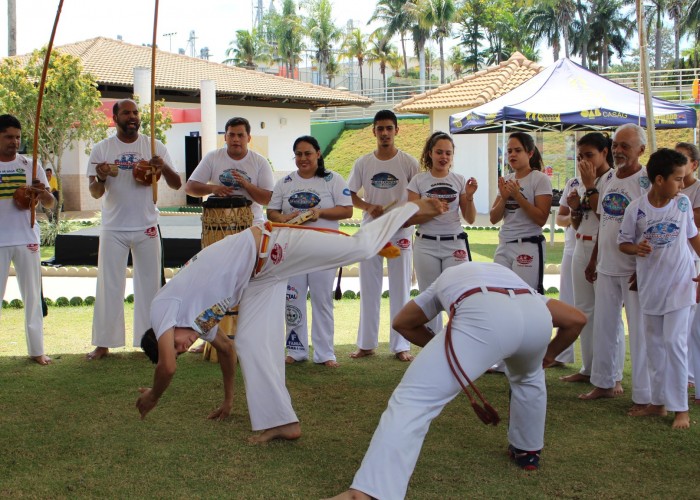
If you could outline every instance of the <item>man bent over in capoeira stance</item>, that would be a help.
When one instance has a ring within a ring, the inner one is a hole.
[[[468,377],[475,380],[497,361],[504,360],[511,390],[508,436],[510,455],[520,467],[526,470],[536,470],[539,463],[539,454],[544,444],[546,393],[543,365],[550,363],[575,340],[586,322],[585,314],[560,301],[540,296],[511,270],[498,264],[469,262],[446,270],[428,289],[406,305],[394,319],[393,327],[411,342],[424,348],[408,368],[402,380],[392,395],[350,489],[336,498],[361,498],[394,499],[404,497],[424,439],[431,422],[462,389],[455,375],[459,363]],[[443,310],[451,312],[450,325],[434,336],[424,325]],[[481,418],[488,423],[497,423],[498,416],[481,408],[478,413],[487,413],[490,418]],[[559,327],[556,337],[550,342],[553,324]],[[451,358],[445,353],[451,345]]]
[[[226,238],[202,250],[156,295],[151,307],[151,329],[145,334],[142,346],[151,360],[157,363],[153,388],[142,388],[136,405],[143,418],[153,409],[167,388],[175,372],[177,355],[187,350],[198,337],[210,341],[217,350],[221,363],[225,396],[224,403],[208,417],[222,419],[230,414],[233,398],[233,381],[236,359],[232,344],[216,327],[230,307],[240,304],[235,345],[240,357],[252,428],[263,433],[250,438],[250,442],[266,442],[273,439],[297,439],[302,433],[285,384],[284,317],[287,279],[293,276],[345,265],[372,257],[390,240],[392,235],[414,214],[438,215],[445,210],[438,200],[422,199],[405,205],[364,226],[352,237],[300,228],[257,226]]]

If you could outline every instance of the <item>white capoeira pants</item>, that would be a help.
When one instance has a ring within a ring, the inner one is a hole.
[[[25,332],[29,357],[40,356],[44,354],[43,335],[43,318],[41,300],[41,269],[40,248],[38,244],[23,245],[0,247],[0,298],[4,296],[11,263],[14,263],[18,285],[24,306],[25,316]]]
[[[375,254],[374,256],[359,263],[360,293],[360,317],[358,331],[357,346],[365,351],[378,348],[380,311],[383,275],[384,258]],[[391,237],[390,241],[401,250],[401,255],[396,258],[386,260],[387,264],[390,293],[390,322],[409,300],[412,263],[412,229],[403,228]],[[397,353],[410,350],[410,343],[391,327],[390,332],[390,352]]]
[[[651,383],[651,405],[665,405],[666,410],[675,412],[688,411],[687,333],[685,329],[690,311],[690,306],[667,313],[663,316],[653,315],[644,315],[647,352]]]
[[[573,305],[584,313],[587,318],[587,322],[579,337],[581,353],[581,361],[582,365],[579,373],[590,377],[592,368],[595,314],[595,283],[590,283],[585,276],[585,270],[588,264],[596,241],[588,241],[579,239],[576,243],[572,264],[572,278],[574,297]],[[617,365],[619,369],[615,376],[615,381],[621,381],[625,355],[625,333],[620,310],[617,320],[618,349],[617,354]],[[606,325],[606,329],[612,334],[612,325]]]
[[[313,359],[314,363],[322,363],[336,360],[334,352],[334,321],[332,288],[336,270],[328,269],[298,276],[289,279],[287,287],[286,312],[287,355],[298,361],[307,360],[309,355],[307,305],[307,291],[310,291],[313,320],[311,336],[314,350]]]
[[[131,251],[133,267],[134,304],[133,333],[133,346],[139,347],[143,334],[151,327],[150,318],[150,308],[153,298],[161,286],[161,246],[156,226],[144,230],[134,231],[118,231],[102,230],[99,237],[98,271],[92,333],[92,342],[94,346],[111,348],[125,346],[124,298],[126,282],[126,270],[129,252]]]
[[[508,440],[516,448],[533,451],[543,449],[546,408],[546,395],[545,378],[542,362],[552,331],[551,315],[541,297],[527,294],[512,296],[489,292],[475,294],[462,301],[453,320],[452,329],[453,346],[461,365],[471,380],[475,380],[497,361],[505,358],[506,372],[512,393],[510,404]],[[433,419],[439,415],[445,405],[461,392],[461,388],[450,370],[445,354],[445,331],[443,330],[425,346],[408,368],[403,378],[391,397],[351,487],[379,499],[401,499],[405,497],[409,480],[417,461],[424,438]],[[500,408],[500,415],[505,416],[506,410]]]
[[[291,405],[291,399],[285,385],[285,369],[284,316],[287,282],[291,277],[346,265],[374,256],[418,208],[414,203],[408,203],[403,207],[395,209],[387,214],[365,225],[352,237],[295,228],[277,228],[272,231],[269,244],[269,256],[262,270],[250,281],[241,298],[235,343],[244,379],[252,429],[256,431],[263,430],[299,421]]]
[[[440,275],[445,269],[456,266],[468,261],[465,239],[445,240],[431,240],[416,236],[414,242],[413,263],[420,291],[426,290]],[[433,332],[439,332],[443,326],[441,314],[431,320],[427,325]]]
[[[560,270],[559,300],[569,305],[574,305],[573,277],[572,274],[573,249],[571,252],[565,251],[563,255]],[[556,357],[556,361],[563,363],[571,363],[575,362],[574,344],[572,344]]]
[[[651,391],[642,313],[637,292],[629,290],[630,275],[622,276],[609,276],[599,272],[596,279],[593,355],[591,383],[597,387],[606,389],[614,388],[617,376],[622,370],[619,360],[619,344],[621,342],[616,327],[621,310],[624,303],[628,327],[631,363],[632,363],[632,401],[636,404],[649,404],[651,400]]]
[[[523,241],[510,243],[502,242],[498,244],[494,257],[494,262],[500,264],[516,273],[520,277],[530,286],[536,290],[538,289],[540,273],[539,256],[539,245],[535,243]],[[542,242],[542,263],[546,262],[546,242]]]
[[[695,390],[695,399],[700,401],[700,389],[698,388],[700,376],[700,308],[696,304],[694,313],[692,317],[691,325],[689,330],[688,347],[688,355],[689,371],[692,371],[694,376]]]

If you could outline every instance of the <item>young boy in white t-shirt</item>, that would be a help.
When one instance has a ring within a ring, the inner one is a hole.
[[[670,149],[663,148],[651,155],[647,167],[648,176],[652,184],[648,194],[632,201],[626,209],[618,238],[619,250],[628,255],[636,255],[636,270],[640,304],[644,313],[645,333],[651,384],[651,404],[628,414],[632,416],[666,415],[667,410],[675,412],[673,429],[684,429],[690,426],[688,407],[687,325],[691,307],[698,299],[693,259],[687,241],[700,256],[700,236],[694,223],[693,212],[689,199],[681,192],[687,159],[682,154]]]

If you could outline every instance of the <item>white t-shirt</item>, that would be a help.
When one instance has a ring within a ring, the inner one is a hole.
[[[152,157],[149,137],[139,133],[137,140],[132,143],[123,143],[116,135],[100,141],[92,150],[87,170],[87,176],[96,176],[96,165],[103,162],[119,165],[119,171],[117,177],[107,176],[105,184],[105,192],[101,199],[102,219],[102,228],[107,230],[120,231],[136,231],[155,226],[158,221],[158,210],[154,203],[151,187],[138,184],[133,177],[132,170],[138,162],[144,160],[148,161]],[[166,164],[172,167],[173,163],[166,148],[160,141],[156,141],[156,151]]]
[[[579,192],[579,196],[582,196],[580,189],[583,185],[578,177],[570,178],[562,192],[560,200],[560,206],[565,207],[570,209],[567,202],[567,198],[572,191],[576,191]],[[573,227],[573,225],[569,225],[565,230],[564,255],[573,255],[576,239],[576,231]]]
[[[617,239],[625,211],[631,201],[646,194],[650,188],[650,184],[645,167],[629,177],[621,179],[615,174],[608,182],[604,190],[600,191],[597,211],[600,215],[600,221],[598,243],[598,249],[597,272],[611,276],[623,276],[632,275],[635,271],[635,257],[624,254],[619,250]]]
[[[696,283],[691,280],[695,277],[695,269],[687,241],[698,233],[694,220],[690,201],[684,194],[680,194],[663,207],[657,208],[650,204],[646,195],[632,201],[625,212],[616,243],[636,243],[646,238],[652,248],[652,253],[644,257],[631,256],[636,259],[636,270],[640,304],[645,314],[654,315],[661,315],[693,305],[695,301]]]
[[[503,243],[522,238],[537,236],[542,234],[542,227],[532,221],[532,219],[521,210],[518,202],[509,197],[505,204],[504,219],[499,234],[499,241]],[[526,176],[517,180],[520,185],[520,192],[528,201],[533,204],[536,196],[545,195],[552,196],[552,192],[551,181],[547,175],[537,170],[533,170]],[[511,180],[515,180],[515,173],[511,173],[505,177],[506,181]]]
[[[21,210],[16,207],[13,200],[13,194],[18,187],[32,185],[32,160],[18,154],[14,160],[9,162],[0,162],[0,220],[2,220],[2,230],[0,230],[0,247],[35,244],[39,245],[39,228],[37,221],[34,228],[30,228],[31,216],[31,210]],[[38,163],[37,168],[37,179],[45,185],[49,186],[43,167]]]
[[[416,175],[410,180],[407,189],[423,198],[436,198],[448,203],[448,211],[426,222],[420,224],[419,228],[420,234],[435,235],[455,235],[463,232],[460,215],[459,197],[466,192],[466,180],[464,176],[450,171],[446,177],[440,178],[434,177],[431,172],[422,172]]]
[[[250,279],[256,260],[257,251],[253,232],[249,229],[225,238],[234,238],[240,241],[235,244],[226,244],[210,245],[189,260],[176,276],[157,292],[151,306],[152,310],[158,311],[157,325],[153,320],[152,327],[158,339],[167,330],[175,326],[193,328],[203,339],[210,341],[215,338],[218,325],[226,311],[239,303],[244,289]],[[202,276],[207,276],[206,286],[202,286]]]
[[[356,194],[364,187],[363,199],[368,203],[385,206],[393,202],[399,205],[407,201],[407,193],[406,189],[410,180],[417,174],[419,169],[417,160],[400,149],[391,160],[378,160],[373,152],[362,156],[355,162],[348,181],[349,189]],[[366,222],[373,218],[365,211],[362,222]]]
[[[241,195],[252,201],[251,207],[255,223],[264,221],[262,206],[253,200],[248,192],[235,181],[232,172],[237,172],[243,177],[257,187],[269,191],[273,191],[274,181],[271,166],[265,158],[252,150],[248,150],[246,156],[240,160],[234,160],[228,155],[226,147],[207,153],[188,179],[205,184],[223,185],[234,188],[234,195]]]
[[[696,180],[693,184],[689,186],[682,189],[681,193],[685,194],[689,199],[693,210],[700,207],[700,181]],[[700,260],[700,258],[695,252],[689,244],[690,250],[694,260],[696,261]],[[696,225],[697,228],[697,222]]]
[[[324,209],[339,206],[352,206],[350,191],[344,179],[338,174],[332,171],[328,171],[323,178],[315,176],[309,179],[302,178],[297,172],[293,172],[277,182],[274,187],[271,200],[267,209],[279,210],[284,214],[289,214],[296,211],[304,211],[314,208]],[[303,224],[308,227],[320,227],[334,229],[338,229],[339,221],[320,218],[316,221],[309,221]]]
[[[423,310],[428,319],[432,319],[441,311],[449,311],[451,305],[465,292],[473,288],[485,286],[518,289],[529,289],[536,293],[531,287],[511,270],[499,264],[480,262],[468,262],[450,268],[442,273],[427,290],[421,292],[413,301]]]

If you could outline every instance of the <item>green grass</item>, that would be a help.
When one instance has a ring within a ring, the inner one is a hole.
[[[37,366],[26,359],[22,310],[2,310],[0,337],[0,468],[3,472],[0,491],[2,498],[36,497],[279,498],[322,498],[348,488],[389,396],[407,367],[387,355],[388,300],[383,300],[380,354],[356,362],[347,357],[355,341],[358,301],[344,300],[336,303],[336,346],[341,367],[335,371],[304,362],[287,368],[287,383],[304,432],[300,441],[256,447],[245,443],[250,431],[241,377],[237,376],[233,417],[224,422],[208,422],[204,416],[220,402],[222,390],[219,368],[193,355],[182,355],[175,379],[158,407],[142,422],[134,407],[138,387],[151,384],[153,368],[141,354],[128,347],[99,362],[86,362],[83,354],[89,350],[92,308],[51,308],[46,324],[46,348],[56,361],[50,368]],[[697,450],[700,445],[696,408],[691,409],[692,428],[687,432],[670,431],[671,417],[633,419],[624,415],[630,403],[629,371],[624,374],[625,397],[597,402],[581,402],[574,397],[587,386],[560,383],[557,377],[572,370],[551,369],[547,374],[549,398],[546,443],[539,473],[523,473],[506,459],[507,383],[501,375],[486,375],[477,383],[505,420],[497,427],[485,427],[473,414],[464,396],[457,397],[432,424],[409,488],[408,498],[692,498],[692,479],[697,472]],[[127,319],[134,310],[127,304]]]

